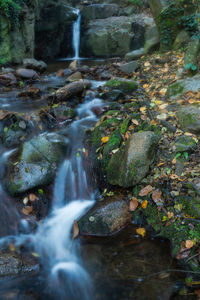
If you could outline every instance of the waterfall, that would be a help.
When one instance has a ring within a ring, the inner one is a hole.
[[[81,15],[79,10],[75,11],[77,12],[77,20],[74,22],[73,27],[73,39],[72,41],[73,45],[74,55],[73,59],[79,59],[79,55],[80,41],[81,25]]]
[[[69,148],[66,153],[66,158],[59,168],[54,187],[54,193],[50,215],[39,225],[36,232],[28,234],[22,234],[14,236],[9,236],[0,240],[0,244],[14,240],[16,246],[28,245],[39,255],[43,268],[46,273],[46,285],[53,295],[55,295],[54,299],[67,300],[65,299],[76,300],[80,299],[87,300],[92,299],[92,284],[89,276],[82,266],[78,253],[78,241],[72,241],[72,230],[74,222],[88,209],[94,204],[94,192],[90,185],[87,176],[84,166],[84,160],[86,156],[86,151],[83,143],[85,131],[92,127],[97,122],[97,118],[94,112],[94,107],[100,107],[103,105],[101,99],[94,99],[77,106],[77,112],[78,118],[67,128],[65,133],[68,137],[69,141]]]

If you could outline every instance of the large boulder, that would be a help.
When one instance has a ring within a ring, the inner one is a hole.
[[[139,183],[147,174],[150,166],[153,161],[155,152],[155,148],[158,142],[158,136],[149,131],[134,133],[126,143],[126,144],[121,146],[119,150],[113,155],[108,164],[107,171],[107,178],[109,183],[113,185],[118,185],[124,187],[131,187]]]
[[[54,133],[52,134],[42,134],[33,138],[29,141],[25,142],[18,151],[11,156],[7,166],[6,178],[4,180],[4,185],[7,190],[10,194],[17,194],[28,190],[35,187],[51,183],[54,178],[58,164],[64,155],[66,146],[64,138],[58,134]]]
[[[154,24],[153,19],[145,16],[142,14],[140,15],[136,15],[129,17],[123,16],[115,17],[111,17],[104,19],[99,19],[90,21],[87,26],[83,33],[83,37],[81,39],[81,47],[82,55],[87,56],[111,57],[114,56],[122,56],[134,49],[138,49],[144,46],[145,36],[146,29]]]
[[[111,79],[105,83],[105,87],[109,87],[111,89],[117,89],[121,91],[122,92],[126,93],[130,93],[134,91],[137,87],[137,83],[135,81],[128,79],[117,77]]]
[[[36,59],[31,58],[27,58],[23,60],[23,64],[24,68],[32,69],[40,72],[44,72],[47,68],[47,66],[45,62],[36,60]]]
[[[97,202],[94,207],[89,210],[88,213],[81,218],[78,223],[80,232],[80,234],[86,235],[105,236],[113,234],[117,232],[121,229],[126,225],[131,222],[131,215],[129,211],[129,207],[126,201],[122,197],[118,196],[112,196]]]
[[[92,20],[97,19],[104,19],[113,16],[118,16],[119,12],[119,7],[118,5],[113,3],[109,4],[103,3],[105,4],[93,4],[85,6],[83,8],[81,12],[83,22],[86,23]]]
[[[185,79],[178,80],[178,81],[172,84],[168,87],[166,95],[173,98],[178,96],[186,92],[190,91],[194,92],[198,92],[198,91],[200,87],[200,75],[196,74],[198,75],[192,76],[194,77],[189,77]]]

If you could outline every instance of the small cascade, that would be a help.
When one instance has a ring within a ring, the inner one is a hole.
[[[77,61],[80,57],[79,58],[80,42],[81,25],[81,14],[79,10],[77,10],[77,20],[74,22],[73,27],[73,39],[72,41],[73,45],[74,55],[73,59],[77,59]]]
[[[94,112],[96,107],[100,107],[103,105],[101,99],[95,99],[79,105],[77,109],[78,119],[65,129],[69,142],[69,148],[66,153],[66,158],[61,165],[55,180],[53,201],[50,215],[38,227],[35,233],[27,234],[23,233],[15,236],[9,236],[0,240],[0,245],[13,240],[16,246],[28,245],[39,255],[44,272],[48,273],[46,285],[48,289],[54,295],[52,299],[56,299],[67,300],[65,299],[76,300],[80,299],[87,300],[91,300],[92,289],[91,281],[89,276],[82,266],[78,253],[79,252],[78,241],[72,241],[72,230],[74,222],[80,217],[94,204],[94,191],[88,182],[90,182],[86,171],[84,167],[85,151],[83,142],[85,131],[92,127],[97,122],[97,118]]]

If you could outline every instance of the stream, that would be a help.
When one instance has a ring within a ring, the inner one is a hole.
[[[14,200],[5,193],[1,187],[0,191],[2,199],[1,203],[2,219],[1,236],[5,236],[4,229],[5,225],[7,236],[0,240],[2,253],[7,253],[7,246],[14,245],[17,256],[27,257],[29,264],[33,259],[32,267],[20,275],[1,276],[0,283],[0,299],[23,300],[33,299],[38,300],[54,299],[69,300],[95,300],[110,299],[114,300],[149,299],[179,299],[179,290],[184,287],[184,275],[177,263],[171,258],[169,244],[158,239],[153,240],[148,237],[142,238],[136,234],[136,226],[132,224],[116,235],[109,237],[81,237],[72,241],[72,228],[74,223],[98,200],[99,192],[85,162],[84,147],[85,132],[96,124],[98,118],[95,113],[95,107],[102,108],[105,104],[99,98],[92,98],[76,106],[77,118],[68,126],[64,127],[62,131],[64,135],[67,147],[65,155],[55,178],[50,210],[46,219],[38,223],[33,231],[28,221],[22,218],[15,207]],[[17,99],[16,91],[12,91],[12,98],[9,93],[4,95],[5,98],[1,98],[1,108],[5,108],[5,102],[8,110],[23,112],[29,110],[33,112],[42,107],[41,103],[32,101],[25,106],[23,100]],[[55,75],[46,74],[40,82],[36,82],[34,85],[46,88],[62,85],[63,81]],[[0,162],[2,171],[1,178],[3,178],[4,166],[7,160],[15,149],[6,152],[2,149]],[[103,83],[93,81],[93,90]],[[59,66],[55,63],[51,69]]]

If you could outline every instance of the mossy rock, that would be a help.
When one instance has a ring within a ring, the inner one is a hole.
[[[149,170],[150,165],[153,161],[155,152],[155,148],[157,144],[159,139],[157,135],[150,131],[134,133],[125,144],[120,147],[119,151],[114,154],[109,162],[107,169],[107,178],[109,183],[113,185],[118,185],[124,187],[130,187],[135,185],[139,183],[147,174]]]
[[[176,152],[182,152],[193,151],[197,148],[197,144],[196,143],[192,137],[183,135],[184,136],[181,136],[177,138],[176,138],[175,142]]]
[[[180,126],[184,131],[188,131],[196,134],[200,133],[200,108],[197,106],[187,105],[189,106],[184,106],[179,109],[177,113],[178,118]]]
[[[199,92],[198,91],[200,87],[200,75],[196,74],[198,75],[192,76],[194,77],[189,77],[185,79],[179,80],[176,82],[170,85],[167,90],[166,96],[170,98],[171,96],[172,98],[180,95],[189,91],[195,92]]]
[[[119,131],[117,130],[115,130],[110,137],[108,142],[105,145],[103,151],[103,156],[102,161],[103,167],[106,171],[106,169],[108,165],[109,159],[110,159],[112,150],[119,148],[122,142],[122,137]]]
[[[183,93],[184,89],[184,87],[181,83],[177,82],[175,83],[174,83],[168,87],[166,95],[170,98],[171,97],[173,97]]]
[[[127,79],[121,78],[116,77],[116,78],[110,80],[105,83],[105,86],[110,88],[113,89],[117,89],[125,93],[130,93],[137,89],[137,83],[135,81]]]

